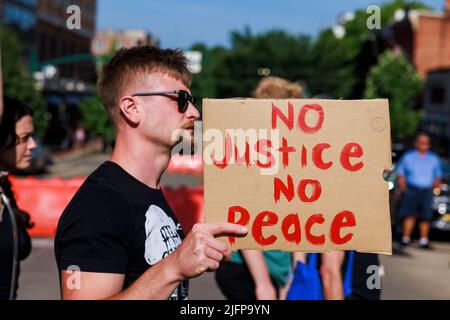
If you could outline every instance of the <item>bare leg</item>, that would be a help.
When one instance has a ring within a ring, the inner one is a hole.
[[[412,216],[404,219],[403,226],[403,237],[406,238],[410,238],[411,235],[415,225],[416,218],[413,216]]]
[[[420,236],[421,238],[425,238],[428,239],[429,237],[430,226],[430,222],[428,221],[421,221],[419,224],[419,228]]]

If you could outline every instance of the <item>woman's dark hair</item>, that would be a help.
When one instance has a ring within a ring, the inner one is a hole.
[[[12,98],[5,96],[3,100],[3,104],[4,108],[2,120],[0,124],[0,149],[8,148],[12,147],[15,143],[16,138],[15,126],[18,121],[25,116],[31,116],[32,118],[33,113],[31,109],[26,105],[18,99]],[[12,135],[13,139],[8,143],[8,140]]]

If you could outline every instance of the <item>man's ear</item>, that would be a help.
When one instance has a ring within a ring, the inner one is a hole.
[[[136,99],[130,96],[123,96],[119,102],[119,105],[120,111],[124,118],[130,125],[135,126],[139,124],[141,119],[140,120],[140,115],[138,107],[137,109]]]

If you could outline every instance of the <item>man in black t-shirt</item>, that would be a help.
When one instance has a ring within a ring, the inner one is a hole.
[[[184,138],[192,141],[194,122],[200,116],[188,88],[192,78],[186,66],[186,60],[179,50],[167,50],[146,46],[120,50],[103,68],[99,82],[99,92],[104,106],[116,130],[116,142],[111,161],[107,161],[89,176],[64,211],[60,219],[55,240],[55,255],[60,275],[61,294],[63,299],[186,299],[188,295],[188,279],[199,276],[204,272],[216,270],[222,260],[230,258],[231,250],[226,244],[216,239],[214,235],[225,234],[243,235],[248,232],[243,226],[231,224],[196,224],[186,237],[160,189],[160,177],[168,166],[172,148],[180,141],[172,138],[175,132],[181,130]]]

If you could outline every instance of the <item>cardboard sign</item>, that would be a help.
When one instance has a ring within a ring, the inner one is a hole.
[[[358,251],[391,254],[391,232],[388,183],[383,179],[383,170],[391,167],[391,149],[388,100],[326,100],[310,99],[304,100],[227,99],[221,100],[203,99],[203,141],[205,222],[230,222],[245,225],[250,232],[244,237],[222,237],[235,249],[251,249],[317,252],[354,249]]]

